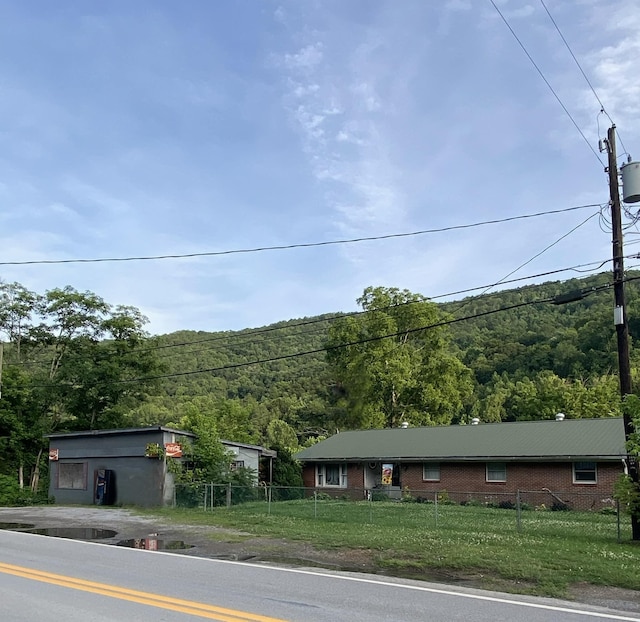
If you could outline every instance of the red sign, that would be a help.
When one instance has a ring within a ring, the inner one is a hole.
[[[178,458],[182,457],[182,446],[178,443],[165,443],[165,453],[166,457],[171,458]]]
[[[57,461],[59,458],[58,449],[50,449],[49,452],[49,460],[52,461]]]

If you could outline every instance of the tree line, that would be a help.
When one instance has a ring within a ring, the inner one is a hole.
[[[147,320],[136,308],[111,305],[95,294],[67,287],[38,294],[17,283],[0,283],[0,341],[4,342],[0,402],[0,475],[16,482],[20,488],[36,487],[44,461],[44,435],[52,432],[168,424],[207,431],[207,438],[266,445],[289,457],[302,445],[344,429],[396,426],[405,421],[413,425],[441,425],[465,423],[475,416],[486,422],[553,418],[558,411],[572,417],[619,416],[615,331],[612,325],[612,293],[605,288],[610,276],[603,274],[581,279],[540,284],[438,305],[423,295],[393,288],[368,287],[359,299],[360,313],[326,315],[282,322],[259,329],[213,333],[186,331],[152,337],[145,332]],[[629,326],[632,346],[640,331],[640,299],[638,287],[632,280],[627,286]],[[575,290],[594,292],[580,300],[559,306],[546,302]],[[636,376],[640,357],[632,347],[632,367]]]

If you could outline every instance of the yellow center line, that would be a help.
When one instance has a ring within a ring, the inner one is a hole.
[[[4,563],[0,562],[0,572],[33,580],[106,596],[197,616],[222,622],[285,622],[284,620],[191,601],[104,584]]]

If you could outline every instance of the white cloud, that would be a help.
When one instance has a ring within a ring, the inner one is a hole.
[[[284,55],[284,62],[287,67],[291,69],[304,70],[308,70],[313,68],[321,63],[323,59],[323,44],[320,42],[316,42],[302,48],[296,53]]]
[[[9,20],[0,23],[1,134],[4,151],[0,159],[0,255],[7,260],[172,254],[373,236],[455,225],[607,199],[606,179],[574,128],[490,4],[470,1],[381,0],[357,3],[276,0],[255,10],[242,3],[206,3],[178,7],[142,2],[100,5],[87,20],[74,10],[59,13],[55,23],[26,3],[13,3]],[[498,280],[577,223],[557,216],[544,222],[347,245],[191,260],[2,268],[2,278],[13,278],[39,291],[66,284],[95,291],[110,302],[132,304],[151,317],[153,333],[183,328],[223,330],[349,308],[368,284],[398,286],[432,295]],[[638,0],[550,2],[550,7],[631,150],[640,142],[640,95],[636,69],[640,50]],[[532,0],[501,0],[499,4],[594,146],[598,107],[544,11]],[[537,259],[531,271],[608,258],[609,237],[593,224]],[[228,24],[244,24],[240,34]]]

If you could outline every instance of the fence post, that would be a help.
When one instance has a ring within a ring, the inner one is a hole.
[[[226,504],[227,508],[231,508],[232,494],[231,485],[230,481],[227,485],[226,498]]]
[[[522,531],[521,518],[521,502],[520,489],[517,490],[516,499],[517,521],[517,530],[519,533]]]
[[[616,500],[616,506],[617,528],[617,540],[619,544],[621,541],[621,530],[620,509],[620,504],[619,500]]]
[[[271,513],[272,490],[272,485],[269,485],[268,488],[267,497],[268,495],[268,515],[272,514]]]
[[[206,512],[208,508],[208,488],[207,484],[203,484],[204,488],[204,495],[203,510]]]
[[[435,518],[435,526],[437,529],[438,525],[438,494],[437,490],[434,494],[434,498]]]
[[[314,519],[317,519],[317,490],[314,490]]]

